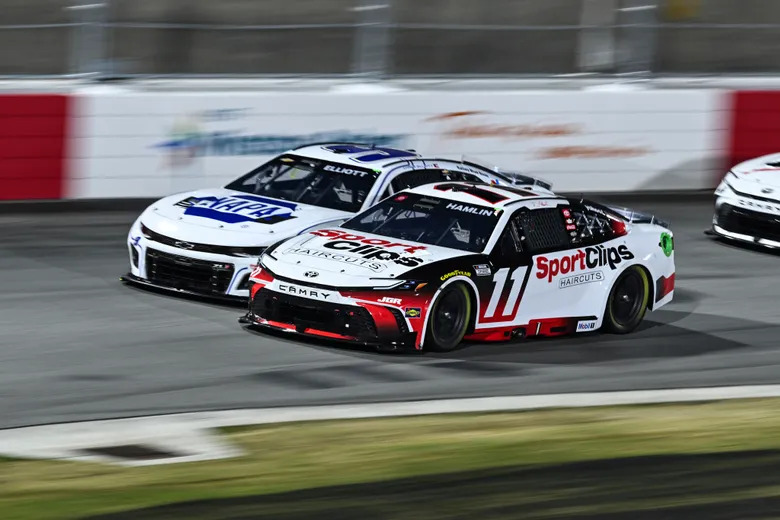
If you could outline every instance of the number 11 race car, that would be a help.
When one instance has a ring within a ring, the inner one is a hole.
[[[408,348],[447,351],[455,349],[464,338],[483,341],[499,341],[522,337],[553,336],[606,329],[616,333],[629,333],[638,327],[648,309],[653,311],[672,301],[675,278],[673,235],[667,224],[650,215],[557,196],[549,192],[477,183],[449,182],[420,186],[397,193],[339,225],[312,230],[268,247],[251,273],[249,311],[240,321],[245,324],[393,349]]]

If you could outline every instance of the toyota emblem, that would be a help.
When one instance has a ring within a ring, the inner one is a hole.
[[[194,244],[188,242],[180,241],[175,241],[174,245],[179,248],[189,250],[193,249],[195,247]]]
[[[311,278],[317,277],[320,274],[317,272],[312,271],[308,271],[304,273],[304,276]]]
[[[774,190],[771,188],[765,188],[761,190],[761,193],[766,194],[773,193]]]

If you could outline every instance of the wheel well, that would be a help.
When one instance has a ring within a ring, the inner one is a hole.
[[[654,303],[655,296],[655,292],[654,281],[648,269],[644,265],[637,264],[645,273],[647,277],[649,286],[648,303],[647,308],[652,311]]]
[[[625,269],[626,270],[636,266],[644,272],[647,277],[649,289],[648,300],[647,308],[652,311],[653,310],[655,290],[654,283],[653,279],[648,269],[644,265],[638,264],[634,264]],[[611,292],[614,287],[614,282],[607,294],[607,299],[605,307],[609,305],[609,296]]]
[[[476,324],[476,319],[479,312],[479,309],[476,308],[477,302],[477,296],[475,291],[473,287],[469,284],[464,283],[469,295],[471,302],[473,310],[469,319],[467,330],[467,334],[471,334],[474,332]]]

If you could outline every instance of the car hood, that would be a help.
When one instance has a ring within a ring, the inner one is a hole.
[[[732,172],[736,178],[727,179],[734,189],[752,195],[763,197],[769,197],[775,199],[780,197],[780,154],[773,154],[743,162],[732,168]]]
[[[326,223],[338,224],[350,217],[351,213],[264,197],[226,189],[211,189],[194,191],[166,197],[152,204],[141,216],[141,222],[155,232],[184,241],[232,246],[265,246],[314,226]]]
[[[329,228],[309,232],[292,238],[280,244],[269,254],[262,255],[262,263],[274,274],[281,277],[316,284],[341,287],[390,286],[404,279],[404,274],[414,269],[440,261],[472,253],[467,252],[339,228]]]

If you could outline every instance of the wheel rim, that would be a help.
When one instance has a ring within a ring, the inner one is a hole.
[[[438,300],[435,307],[432,323],[432,332],[436,342],[442,345],[449,345],[460,340],[466,324],[466,295],[460,290],[455,289],[446,291]]]
[[[636,271],[632,271],[623,276],[615,287],[611,304],[611,313],[614,320],[618,324],[622,326],[627,326],[632,322],[641,310],[643,302],[643,280],[641,275]]]

